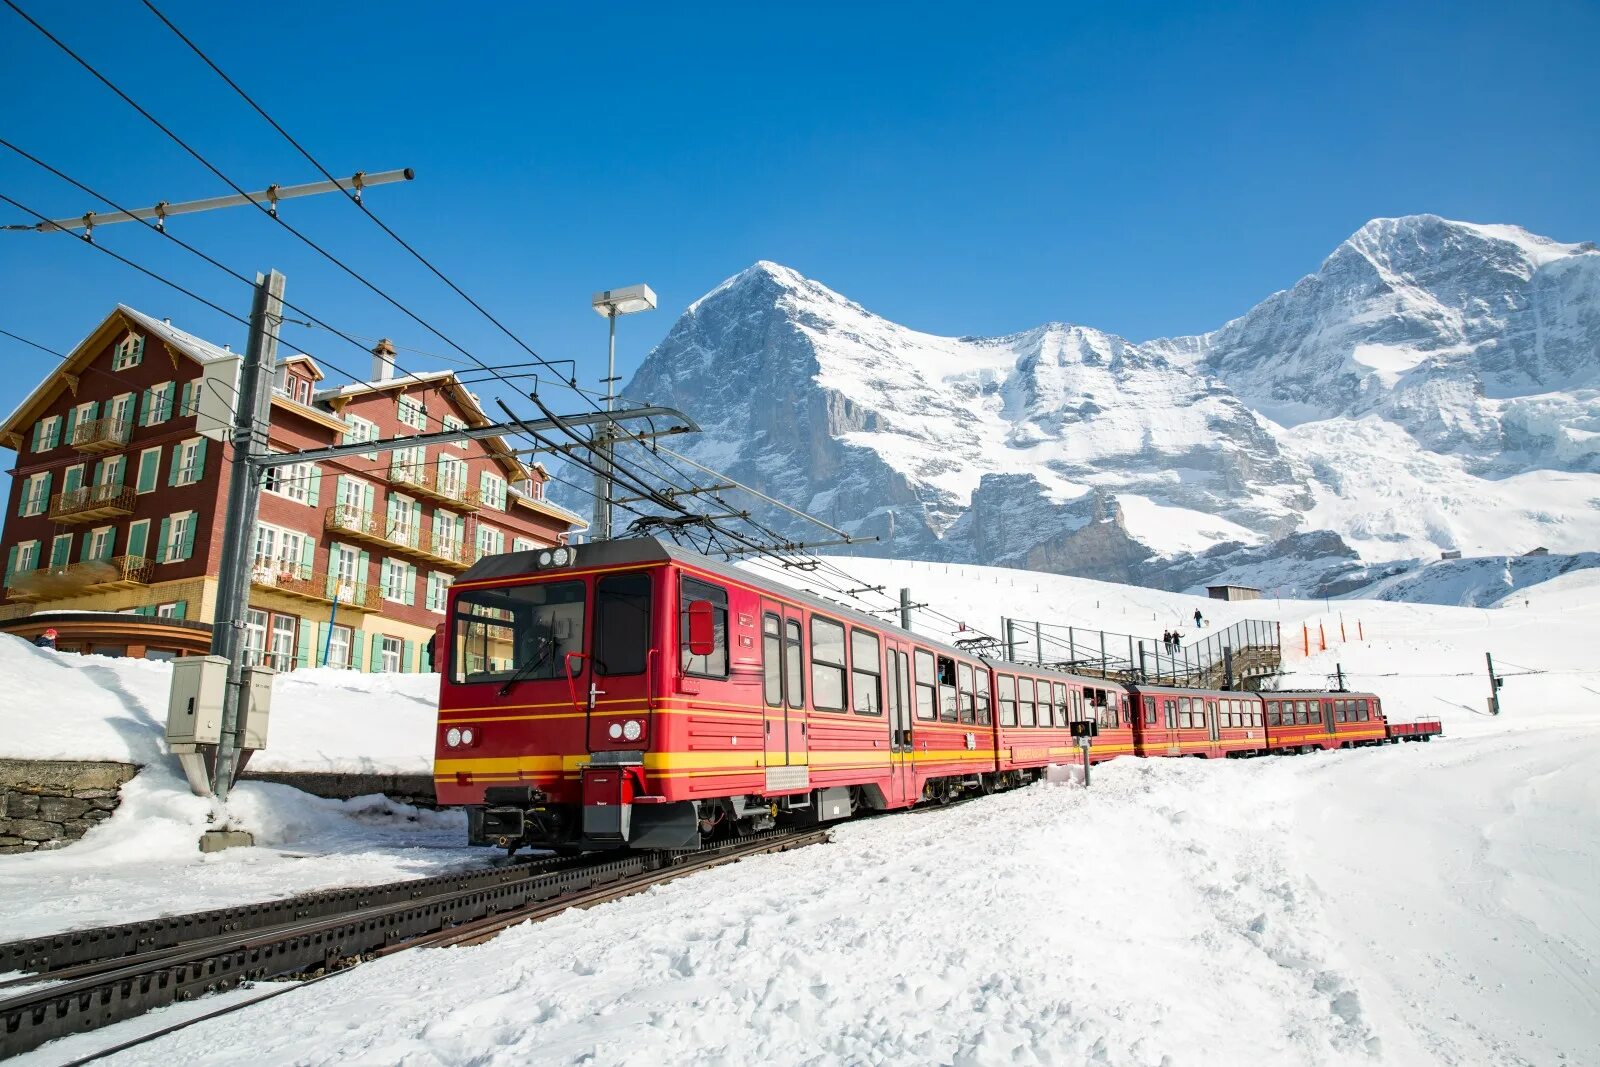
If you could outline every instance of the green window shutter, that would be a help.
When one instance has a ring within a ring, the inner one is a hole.
[[[127,549],[128,555],[134,558],[144,558],[146,555],[149,527],[148,521],[134,523],[130,525]]]
[[[63,492],[68,493],[72,492],[81,487],[82,483],[82,467],[74,467],[69,469],[65,472],[63,486]]]
[[[371,647],[369,658],[370,668],[373,673],[381,671],[383,665],[382,650],[383,634],[372,634]]]
[[[386,535],[393,530],[396,524],[397,508],[398,501],[391,493],[386,499],[385,532]]]
[[[191,558],[199,514],[191,515],[190,521],[185,524],[184,535],[180,549],[181,554],[177,559],[184,560]]]
[[[374,487],[369,483],[363,484],[363,504],[362,506],[364,515],[370,518],[374,508]]]
[[[51,494],[53,478],[53,472],[45,472],[42,481],[42,495],[45,502],[46,512],[48,511],[49,502]]]
[[[182,452],[182,443],[174,445],[169,468],[167,487],[177,486]]]
[[[63,439],[68,445],[72,445],[76,424],[76,419],[77,413],[76,408],[72,408],[67,411],[65,418],[63,433]]]
[[[159,467],[162,451],[158,448],[140,454],[136,486],[137,492],[142,493],[153,491],[156,487],[159,474]]]
[[[407,606],[414,606],[416,599],[416,590],[418,573],[415,566],[408,564],[405,568],[405,580],[404,601]]]
[[[175,382],[167,382],[163,391],[156,421],[164,422],[172,417],[173,397]]]
[[[92,474],[91,485],[97,485],[101,484],[104,471],[105,461],[101,460],[96,462]]]
[[[135,336],[135,342],[130,357],[131,365],[137,365],[142,362],[142,357],[145,341],[144,336]]]
[[[370,554],[366,551],[359,551],[358,556],[356,579],[358,586],[365,587],[370,579]]]
[[[325,595],[332,600],[337,595],[338,576],[335,565],[335,554],[339,547],[336,542],[329,545],[329,563],[325,586]]]
[[[92,531],[85,533],[80,551],[80,562],[86,562],[90,561],[93,544],[93,538]]]
[[[295,667],[309,667],[313,665],[311,658],[312,652],[311,641],[313,628],[309,620],[301,619],[298,625],[297,646],[295,661]]]
[[[365,670],[365,657],[366,645],[364,632],[358,629],[353,629],[351,635],[350,654],[352,667],[359,671]]]
[[[312,650],[312,658],[309,665],[314,666],[324,666],[326,662],[327,635],[329,630],[329,624],[318,622],[316,626],[315,643]]]
[[[194,382],[185,382],[182,389],[179,413],[181,415],[186,415],[190,413],[193,396]]]
[[[315,507],[319,506],[320,492],[320,485],[322,474],[320,467],[313,463],[307,487],[307,502],[309,506]]]
[[[174,603],[172,618],[182,619],[186,618],[186,613],[187,601],[181,600]]]
[[[143,616],[154,616],[156,609],[154,605],[144,605],[135,608],[135,614]]]
[[[308,576],[313,572],[316,548],[316,540],[307,536],[302,542],[301,563],[304,573]]]
[[[401,672],[413,672],[418,670],[415,659],[415,643],[409,640],[403,640],[402,645]]]
[[[21,489],[18,500],[17,517],[26,517],[32,478],[14,481],[13,484]]]
[[[426,547],[422,534],[424,509],[420,501],[413,501],[410,506],[410,514],[409,527],[414,543],[419,546]]]
[[[347,492],[346,487],[350,480],[348,476],[340,474],[336,480],[336,495],[335,504],[342,505],[346,502],[347,498],[346,494]]]
[[[106,542],[105,548],[100,558],[108,560],[115,556],[116,533],[116,529],[112,528]]]
[[[19,546],[13,545],[8,552],[4,575],[4,584],[9,586],[11,578],[16,569],[16,565],[19,553]]]
[[[159,528],[157,541],[152,556],[158,562],[168,562],[167,546],[171,520],[169,516],[162,519]]]
[[[122,461],[116,465],[116,475],[113,484],[117,490],[121,490],[124,486],[127,472],[127,460],[124,456]]]
[[[491,503],[489,488],[491,476],[488,472],[480,472],[479,484],[480,496],[480,500],[485,506]]]
[[[66,564],[70,558],[73,535],[69,534],[60,536],[52,541],[51,566],[60,566]]]
[[[44,419],[36,422],[32,435],[30,445],[30,451],[36,453],[40,451],[41,442],[44,438]]]
[[[135,421],[138,426],[150,426],[151,404],[151,390],[145,388],[140,395],[137,402],[137,412]]]
[[[208,440],[202,436],[198,441],[196,452],[195,469],[196,481],[203,480]]]

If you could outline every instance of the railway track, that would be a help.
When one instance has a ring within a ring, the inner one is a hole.
[[[122,1022],[159,1007],[234,988],[245,981],[306,975],[320,981],[355,963],[412,948],[477,943],[514,924],[614,900],[705,869],[751,856],[826,842],[826,828],[773,831],[684,853],[630,853],[607,859],[543,859],[488,870],[316,894],[279,901],[33,939],[0,946],[0,971],[26,971],[29,976],[0,983],[0,1060],[29,1051],[53,1039]],[[198,1017],[96,1054],[95,1058],[254,1003],[258,998]]]

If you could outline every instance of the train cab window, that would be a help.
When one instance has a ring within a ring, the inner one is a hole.
[[[959,721],[966,723],[975,723],[975,701],[973,687],[973,667],[969,664],[961,663],[957,665],[958,679],[958,707]]]
[[[876,716],[882,714],[882,696],[880,646],[879,638],[875,634],[857,629],[851,629],[851,681],[852,707],[856,714]]]
[[[978,724],[987,726],[992,724],[991,716],[990,695],[991,676],[989,670],[979,667],[977,671],[976,680],[976,720]]]
[[[595,673],[611,676],[639,674],[645,670],[650,638],[652,580],[648,573],[635,572],[602,576],[596,583],[595,633],[593,658]]]
[[[997,682],[999,706],[999,724],[1004,727],[1012,727],[1017,726],[1016,679],[1008,675],[997,675]]]
[[[783,701],[783,660],[780,617],[773,613],[766,613],[763,617],[763,666],[765,702],[772,707],[780,706]]]
[[[957,682],[955,661],[948,657],[939,656],[937,662],[939,690],[939,717],[942,722],[957,722]]]
[[[937,717],[937,680],[935,674],[935,662],[932,653],[918,649],[915,653],[915,704],[917,719],[931,721]]]
[[[1157,710],[1155,697],[1143,697],[1144,721],[1145,725],[1156,725],[1157,721]]]
[[[1165,699],[1163,702],[1166,724],[1167,729],[1176,729],[1178,724],[1177,713],[1177,701],[1173,699]]]
[[[462,591],[456,598],[452,632],[453,639],[452,680],[455,684],[505,683],[563,678],[568,653],[584,651],[585,582],[577,580]]]
[[[1032,727],[1036,725],[1035,684],[1034,680],[1021,677],[1018,681],[1019,691],[1019,720],[1018,725],[1022,727]]]
[[[681,580],[680,593],[679,624],[681,669],[684,674],[708,677],[725,678],[728,674],[728,610],[726,589],[693,578],[685,577]],[[710,601],[713,609],[713,650],[706,655],[696,656],[690,651],[688,609],[692,601]]]
[[[788,707],[798,709],[804,707],[805,702],[802,634],[800,621],[788,618],[785,622],[784,653],[784,674],[785,700]]]
[[[820,616],[813,616],[810,626],[812,698],[813,705],[817,710],[840,711],[845,710],[845,629],[842,624]]]

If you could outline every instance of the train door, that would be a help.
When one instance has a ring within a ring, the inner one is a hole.
[[[910,657],[908,648],[893,641],[885,641],[887,691],[886,696],[890,759],[889,790],[888,802],[897,805],[915,802],[920,792],[916,780],[913,751],[913,718],[911,706]]]
[[[1206,713],[1207,735],[1213,755],[1219,747],[1220,738],[1219,705],[1217,701],[1212,699],[1206,699],[1205,703]]]
[[[1336,734],[1335,707],[1334,701],[1326,699],[1320,702],[1325,733],[1331,736]]]
[[[802,619],[798,611],[768,600],[762,600],[762,617],[764,673],[764,751],[770,789],[808,787],[807,772],[773,772],[779,768],[807,766],[807,761]]]

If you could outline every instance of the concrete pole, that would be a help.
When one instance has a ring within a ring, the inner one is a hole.
[[[219,746],[213,772],[213,792],[219,801],[226,800],[235,772],[241,729],[244,685],[243,638],[248,608],[250,558],[259,503],[261,469],[255,461],[268,452],[271,392],[274,377],[285,277],[274,269],[263,280],[259,275],[252,307],[247,351],[241,363],[232,433],[233,453],[219,573],[219,595],[213,623],[212,653],[229,659]]]
[[[902,587],[899,592],[899,603],[900,625],[902,629],[911,630],[911,616],[912,612],[911,603],[911,590],[907,587]]]
[[[596,541],[610,540],[611,533],[613,481],[611,476],[612,444],[612,426],[608,423],[596,429],[594,437],[595,442],[594,455],[595,462],[593,522],[589,540]],[[610,305],[608,313],[608,363],[606,409],[607,413],[614,412],[615,390],[615,337],[617,308]]]

